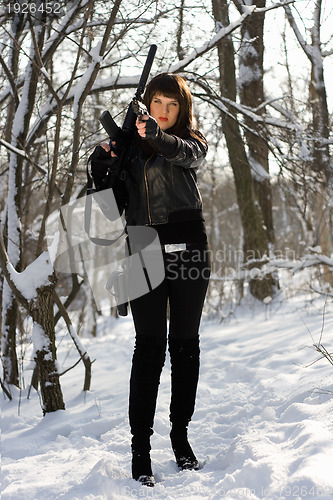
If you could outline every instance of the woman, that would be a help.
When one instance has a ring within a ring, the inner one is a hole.
[[[150,437],[153,433],[153,425],[160,375],[165,359],[167,339],[171,362],[171,390],[170,421],[172,426],[170,436],[173,449],[179,469],[198,469],[199,464],[188,441],[187,430],[194,410],[199,371],[199,326],[209,278],[209,269],[206,232],[202,212],[202,200],[197,186],[195,171],[206,155],[207,143],[201,133],[194,130],[191,93],[184,79],[177,75],[164,73],[154,77],[147,86],[143,101],[150,114],[136,121],[137,139],[125,180],[126,190],[125,202],[118,186],[114,188],[116,200],[124,202],[127,225],[152,226],[158,233],[162,249],[165,268],[165,278],[159,286],[143,296],[131,301],[131,307],[136,333],[136,339],[130,380],[129,419],[132,436],[132,477],[147,486],[154,486],[150,455]],[[92,165],[92,172],[96,186],[100,185],[103,175],[96,165]],[[170,316],[169,333],[167,338],[167,311],[168,303]],[[104,151],[110,151],[108,144],[103,144]]]

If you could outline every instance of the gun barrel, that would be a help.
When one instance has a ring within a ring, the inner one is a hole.
[[[118,127],[111,115],[107,110],[102,113],[99,119],[102,125],[106,131],[111,141],[119,142],[124,136],[129,136],[133,135],[135,126],[136,116],[131,103],[127,110],[125,118],[123,123],[122,128]],[[157,45],[151,45],[145,63],[134,98],[134,100],[140,100],[141,96],[144,91],[145,86],[148,79],[157,49]],[[139,115],[143,115],[141,111]]]
[[[144,67],[142,72],[138,86],[136,91],[135,96],[136,99],[140,98],[143,92],[154,60],[157,48],[157,46],[153,44],[150,47]]]

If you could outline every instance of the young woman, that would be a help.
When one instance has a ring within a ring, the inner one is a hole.
[[[167,342],[171,361],[171,402],[170,407],[171,443],[179,469],[198,469],[199,464],[188,441],[187,430],[194,410],[199,371],[199,326],[209,279],[209,268],[206,233],[202,211],[202,201],[197,185],[195,171],[206,155],[207,143],[202,134],[194,129],[191,93],[184,79],[174,74],[163,73],[153,78],[147,87],[143,100],[149,112],[141,121],[137,120],[137,139],[124,183],[126,187],[125,216],[128,225],[151,226],[157,231],[162,248],[165,270],[165,278],[159,286],[143,296],[131,301],[131,307],[136,333],[136,337],[130,381],[129,419],[132,436],[132,477],[147,486],[154,486],[150,455],[150,438],[153,433],[153,426],[160,376],[165,360]],[[92,166],[92,173],[97,187],[102,184],[103,174],[97,164]],[[108,144],[102,144],[103,148],[115,157]],[[169,304],[169,334],[167,334],[167,310]]]

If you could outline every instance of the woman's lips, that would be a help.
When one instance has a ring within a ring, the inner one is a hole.
[[[168,121],[168,118],[166,117],[159,117],[160,122],[161,121],[165,121],[164,122]]]

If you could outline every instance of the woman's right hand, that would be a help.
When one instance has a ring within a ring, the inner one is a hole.
[[[111,157],[117,157],[117,156],[114,152],[110,147],[108,143],[101,143],[100,146],[107,152],[111,151],[110,152]],[[113,146],[117,145],[116,144],[116,142],[114,141],[110,144]]]

